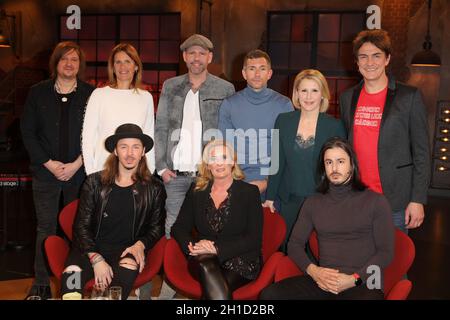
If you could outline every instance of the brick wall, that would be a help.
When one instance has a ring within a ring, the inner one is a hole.
[[[409,20],[425,2],[427,0],[388,0],[383,2],[382,11],[382,28],[388,31],[391,37],[393,48],[390,66],[390,71],[395,75],[398,80],[405,82],[408,80],[410,74],[408,66],[411,61],[406,61],[406,57],[408,41],[407,37],[408,31],[408,24]]]

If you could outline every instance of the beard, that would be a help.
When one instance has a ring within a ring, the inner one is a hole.
[[[199,66],[194,66],[194,64],[192,63],[190,64],[188,64],[187,67],[190,73],[195,74],[199,74],[203,73],[206,69],[205,65],[203,64],[197,65]]]
[[[128,157],[121,161],[119,159],[119,162],[124,169],[129,170],[134,170],[139,164],[139,162],[133,157]],[[129,163],[127,162],[131,160],[134,162]]]
[[[328,179],[330,183],[336,186],[345,185],[349,183],[352,177],[352,172],[350,171],[348,172],[347,173],[346,178],[342,181],[335,182],[329,177],[333,177],[335,175],[343,176],[343,175],[337,172],[332,172],[328,178]]]

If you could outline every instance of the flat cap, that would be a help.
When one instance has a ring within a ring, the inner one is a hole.
[[[180,45],[180,49],[181,51],[185,51],[187,49],[192,46],[199,46],[210,51],[214,50],[213,49],[213,43],[206,37],[202,35],[198,34],[194,34],[188,38]]]

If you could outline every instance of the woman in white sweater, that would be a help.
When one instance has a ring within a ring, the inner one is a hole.
[[[136,50],[132,45],[121,43],[112,50],[108,62],[109,85],[105,87],[94,90],[88,102],[85,115],[82,133],[82,151],[85,168],[87,175],[103,170],[104,163],[109,154],[104,145],[105,139],[114,133],[117,127],[125,123],[133,123],[140,126],[144,133],[154,138],[154,107],[152,95],[147,91],[139,89],[142,77],[142,63]],[[153,174],[155,167],[155,156],[153,148],[147,156],[147,165]]]

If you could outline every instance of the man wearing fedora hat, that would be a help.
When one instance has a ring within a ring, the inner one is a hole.
[[[169,79],[164,82],[158,106],[155,127],[155,144],[156,168],[158,173],[163,179],[167,194],[166,206],[167,216],[165,228],[166,237],[170,238],[170,230],[177,217],[187,191],[195,178],[197,170],[197,165],[201,159],[202,149],[212,135],[217,134],[219,108],[222,101],[235,92],[233,85],[226,81],[208,73],[208,66],[211,62],[213,57],[213,43],[207,38],[198,34],[194,34],[184,41],[180,47],[188,70],[186,74]],[[160,296],[160,298],[173,296],[174,290],[169,294]],[[163,286],[163,291],[168,286]]]
[[[72,248],[66,261],[61,283],[61,292],[64,299],[81,297],[82,289],[87,281],[94,277],[96,286],[103,288],[110,286],[122,286],[122,299],[127,299],[137,275],[144,269],[146,254],[164,234],[166,192],[161,182],[152,176],[147,166],[145,154],[153,148],[153,140],[147,135],[143,134],[142,129],[134,124],[123,124],[116,129],[115,134],[106,139],[105,148],[111,153],[106,161],[104,170],[88,176],[82,188],[78,212],[74,222]],[[79,279],[79,286],[74,288],[73,278]]]

